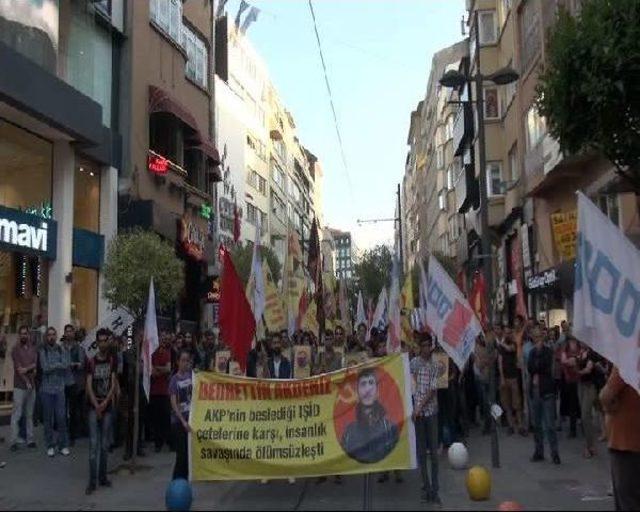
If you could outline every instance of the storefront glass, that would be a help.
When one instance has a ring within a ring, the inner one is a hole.
[[[100,197],[100,176],[99,171],[96,166],[86,161],[81,160],[76,164],[74,183],[74,228],[79,228],[95,232],[99,232]]]
[[[45,140],[0,118],[0,205],[8,208],[25,211],[40,216],[51,217],[52,181],[52,144]],[[0,333],[15,333],[21,324],[37,327],[47,322],[48,261],[36,256],[30,256],[9,250],[0,250]]]
[[[88,330],[97,325],[98,298],[98,271],[93,269],[83,268],[74,266],[72,272],[72,285],[71,308],[72,323],[78,327],[82,327]]]

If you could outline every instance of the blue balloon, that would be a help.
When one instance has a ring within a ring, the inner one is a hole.
[[[192,492],[190,484],[186,479],[175,479],[168,484],[165,496],[165,503],[167,511],[189,511],[192,503]]]

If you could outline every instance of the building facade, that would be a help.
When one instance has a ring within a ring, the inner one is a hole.
[[[335,229],[329,229],[330,233],[335,245],[335,274],[337,279],[350,279],[354,277],[354,256],[356,251],[352,240],[351,233]]]
[[[122,168],[121,125],[118,112],[120,55],[124,26],[122,1],[98,2],[83,0],[12,0],[0,3],[0,74],[0,317],[1,335],[14,341],[19,326],[26,325],[43,333],[45,326],[54,326],[60,333],[65,324],[70,323],[90,329],[109,311],[109,305],[102,297],[102,269],[106,245],[116,232],[118,175]]]
[[[213,325],[213,319],[206,314],[203,289],[208,275],[212,273],[217,259],[217,251],[213,243],[215,228],[214,192],[216,183],[220,180],[220,156],[213,142],[214,134],[212,62],[213,34],[213,3],[209,1],[141,0],[126,3],[125,19],[127,40],[124,45],[124,70],[129,81],[123,89],[121,105],[125,158],[120,184],[119,209],[120,229],[137,226],[154,231],[177,248],[176,255],[184,261],[185,277],[184,290],[175,307],[161,313],[162,322],[186,331]]]

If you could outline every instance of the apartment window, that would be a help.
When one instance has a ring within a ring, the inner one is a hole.
[[[440,210],[446,210],[446,191],[441,191],[438,195],[438,206]]]
[[[540,15],[536,4],[539,2],[532,0],[526,0],[521,15],[521,39],[520,43],[521,47],[522,71],[528,70],[533,61],[540,52],[541,46]]]
[[[546,133],[546,123],[544,117],[541,116],[536,106],[532,105],[528,111],[525,122],[526,122],[527,142],[529,150],[535,148],[542,139]]]
[[[498,88],[496,87],[488,87],[484,89],[484,113],[485,119],[496,119],[500,118],[500,108]]]
[[[172,39],[180,46],[182,43],[182,0],[150,0],[150,19]]]
[[[260,210],[259,210],[261,222],[261,236],[263,236],[267,233],[268,229],[268,220],[267,213]]]
[[[501,162],[489,162],[487,165],[487,176],[488,196],[496,196],[503,195],[503,188],[502,184],[503,180],[502,173],[502,166]]]
[[[441,145],[437,147],[436,154],[436,165],[438,169],[442,169],[444,166],[444,147]]]
[[[453,133],[454,117],[456,117],[452,114],[450,114],[447,119],[446,126],[446,139],[447,141],[453,138]]]
[[[449,190],[453,190],[454,188],[454,172],[453,165],[450,165],[447,170],[447,189]]]
[[[602,212],[617,226],[619,226],[620,220],[619,195],[615,194],[603,194],[598,197],[598,205]]]
[[[515,96],[517,88],[517,81],[507,84],[501,88],[504,96],[503,109],[505,112],[509,107]]]
[[[283,190],[285,190],[286,183],[285,176],[283,171],[277,164],[273,163],[271,172],[272,180]]]
[[[185,73],[187,77],[203,88],[207,88],[208,52],[206,44],[196,33],[187,26],[183,26],[182,32],[183,42],[183,46],[187,53],[188,59],[186,64]]]
[[[501,27],[505,23],[512,5],[513,0],[501,0]]]
[[[273,144],[274,144],[274,148],[276,153],[280,158],[282,162],[286,163],[287,161],[287,156],[286,147],[284,141],[280,140],[276,140]]]
[[[517,149],[517,145],[514,144],[510,150],[508,154],[510,175],[510,180],[513,182],[517,182],[520,178],[520,171],[518,163]]]
[[[249,169],[247,175],[247,184],[255,188],[257,188],[257,178],[258,176],[256,172]]]
[[[248,222],[253,225],[256,225],[258,217],[258,213],[259,211],[254,205],[247,203],[247,222]]]
[[[449,254],[449,243],[447,234],[446,233],[440,237],[440,249],[443,255],[448,256]]]
[[[257,181],[257,187],[259,191],[262,195],[266,195],[267,191],[267,183],[266,179],[259,175],[258,174]]]
[[[479,11],[478,13],[480,29],[479,37],[481,45],[495,44],[497,41],[497,33],[496,12],[492,10],[493,11]]]
[[[273,214],[282,222],[286,222],[286,217],[287,209],[284,203],[276,194],[272,192],[271,197],[271,205]]]

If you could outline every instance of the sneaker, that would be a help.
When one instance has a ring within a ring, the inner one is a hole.
[[[377,481],[379,482],[377,483],[384,483],[388,481],[389,480],[389,476],[388,472],[383,472],[385,473],[381,474]]]
[[[31,443],[30,441],[27,445],[28,448],[32,448],[33,449],[37,447],[36,443],[33,440]]]
[[[18,449],[18,445],[15,443],[10,446],[10,451],[12,452],[16,452]]]
[[[395,482],[396,484],[400,484],[404,482],[404,480],[401,474],[396,474],[395,477]]]
[[[537,462],[544,461],[544,455],[541,454],[536,452],[531,458],[530,461],[533,462]]]
[[[59,452],[65,457],[70,455],[70,451],[69,448],[65,447]]]
[[[335,484],[341,485],[343,482],[342,477],[340,475],[336,475],[334,481]]]
[[[260,483],[263,485],[269,484],[267,483],[270,482],[266,479],[261,479]]]
[[[105,479],[101,481],[99,485],[103,487],[111,488],[112,487],[112,483],[107,479]]]
[[[327,477],[325,476],[321,477],[318,477],[316,481],[316,484],[321,484],[327,481]]]
[[[288,478],[288,483],[292,485],[295,484],[295,478]]]
[[[53,448],[49,448],[47,451],[48,458],[49,457],[54,457],[55,455],[55,449]]]
[[[430,495],[427,491],[423,490],[421,492],[421,500],[423,503],[427,503],[431,501]]]
[[[93,484],[89,484],[86,489],[85,491],[85,495],[91,495],[96,490],[96,486]]]
[[[553,464],[558,465],[562,464],[559,456],[556,452],[556,454],[553,454],[552,459]]]
[[[433,493],[431,497],[431,502],[435,504],[436,505],[442,505],[442,502],[438,494],[437,493]]]

